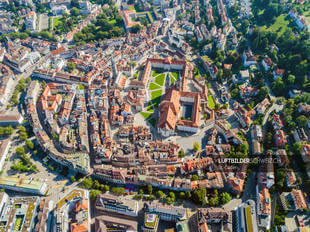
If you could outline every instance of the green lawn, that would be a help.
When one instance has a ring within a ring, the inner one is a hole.
[[[129,7],[129,11],[130,9],[131,11],[135,10],[135,6],[134,5],[130,5]]]
[[[276,19],[275,23],[268,27],[268,28],[265,26],[261,27],[262,29],[273,32],[277,33],[278,37],[282,35],[284,33],[290,22],[284,18],[286,18],[286,15],[284,14],[280,14]]]
[[[208,105],[213,111],[215,109],[215,105],[214,100],[212,95],[209,95],[208,98]]]
[[[155,82],[155,83],[159,84],[157,85],[163,86],[165,79],[166,75],[165,74],[161,74],[157,76],[156,75]]]
[[[142,116],[146,119],[150,118],[152,114],[153,113],[145,112],[140,112]]]
[[[153,91],[151,95],[152,96],[152,100],[161,96],[162,94],[162,90],[155,90],[157,91]]]
[[[153,91],[151,97],[152,95],[152,101],[153,105],[155,108],[159,107],[160,102],[162,93],[162,90],[155,90],[157,91]]]
[[[175,78],[173,79],[177,80],[178,74],[177,72],[171,72],[171,75]]]
[[[150,112],[154,112],[154,109],[152,105],[150,103],[147,107],[147,111]]]
[[[53,19],[53,30],[57,25],[62,23],[61,19],[62,19],[61,15],[60,17],[53,17],[52,21]]]
[[[171,84],[175,84],[176,82],[176,78],[175,80],[174,76],[170,75],[170,82]]]
[[[150,83],[149,89],[152,90],[160,89],[161,87],[154,83]]]
[[[159,68],[158,70],[154,69],[152,75],[152,77],[156,77],[158,75],[162,73],[162,72]]]

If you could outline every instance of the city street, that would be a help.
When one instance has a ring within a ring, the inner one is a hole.
[[[282,105],[276,104],[278,103],[273,103],[273,105],[269,108],[265,114],[262,125],[265,126],[266,123],[268,119],[270,114],[274,111],[278,113],[279,112],[283,109],[284,106]]]

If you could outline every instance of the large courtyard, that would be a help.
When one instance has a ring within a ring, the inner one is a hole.
[[[150,123],[154,128],[156,125],[156,117],[153,117],[160,104],[162,96],[163,96],[168,88],[172,85],[178,83],[176,82],[180,80],[180,72],[178,71],[165,71],[162,69],[153,69],[150,76],[148,80],[147,86],[148,96],[150,96],[150,99],[148,103],[146,108],[144,108],[142,112],[140,112],[143,117],[150,122]]]

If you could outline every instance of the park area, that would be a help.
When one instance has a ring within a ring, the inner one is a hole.
[[[52,29],[56,28],[57,26],[58,25],[62,23],[62,17],[61,16],[59,17],[52,17],[53,24],[52,22],[51,26],[54,27]]]
[[[277,17],[275,22],[267,28],[266,26],[261,27],[262,29],[267,31],[276,33],[278,36],[279,37],[285,32],[290,22],[288,18],[289,16],[285,14],[282,14]]]

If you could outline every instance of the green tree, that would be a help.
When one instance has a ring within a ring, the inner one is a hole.
[[[278,95],[284,95],[282,94],[286,91],[283,91],[287,88],[286,87],[283,81],[280,77],[277,77],[275,81],[273,82],[272,83],[271,88],[272,86],[272,90],[276,95],[280,96]]]
[[[191,191],[186,191],[185,194],[186,199],[189,199],[187,200],[191,199]]]
[[[185,199],[186,197],[184,192],[180,192],[179,195],[180,200],[181,199]]]
[[[221,193],[220,196],[220,200],[221,204],[226,204],[227,203],[232,199],[229,193],[225,192],[223,193]]]
[[[141,30],[141,26],[138,24],[135,25],[131,27],[131,31],[132,33],[136,33]]]
[[[93,185],[93,181],[91,177],[87,177],[89,178],[85,178],[82,183],[82,187],[86,189],[91,189]]]
[[[244,34],[247,33],[249,25],[250,25],[249,21],[246,19],[242,21],[241,26],[241,30]]]
[[[92,201],[95,201],[98,195],[102,193],[101,192],[100,190],[96,190],[92,189],[90,192],[90,197]]]
[[[173,204],[174,200],[170,197],[167,197],[165,201],[166,203],[166,204],[170,205]]]
[[[14,129],[13,130],[12,126],[7,126],[9,127],[5,127],[4,133],[6,134],[4,135],[11,135],[13,133]]]
[[[108,185],[104,185],[103,191],[104,190],[106,192],[110,190],[110,187]]]
[[[79,0],[71,0],[70,4],[72,8],[73,7],[74,9],[74,7],[80,9]]]
[[[274,220],[275,225],[284,225],[285,223],[285,215],[275,215]]]
[[[288,129],[291,133],[294,129],[295,131],[296,126],[295,122],[292,121],[288,123]]]
[[[306,116],[302,115],[301,115],[297,117],[296,120],[297,124],[302,127],[306,127],[306,126],[308,122],[308,120]]]
[[[186,155],[183,149],[180,149],[178,153],[178,157],[181,158],[185,157]]]
[[[200,146],[198,142],[194,142],[193,147],[193,148],[195,152],[199,151]]]
[[[25,155],[25,152],[24,147],[17,147],[16,150],[15,150],[18,155]]]
[[[299,153],[301,151],[302,147],[302,146],[301,142],[295,142],[292,147],[293,152],[295,153]]]
[[[26,127],[22,126],[19,126],[18,128],[19,132],[26,132]]]
[[[119,187],[113,187],[111,191],[112,192],[117,195],[123,195],[125,191],[125,188]]]
[[[258,101],[261,101],[265,99],[269,93],[269,90],[267,86],[265,86],[261,88],[258,94]]]
[[[215,206],[219,205],[219,201],[218,197],[214,197],[209,199],[209,203],[211,206]]]
[[[200,179],[199,178],[198,176],[194,174],[195,175],[192,175],[191,179],[192,181],[196,181]]]
[[[290,85],[294,85],[295,81],[295,76],[291,74],[287,77],[287,83]]]
[[[80,10],[75,7],[74,7],[70,10],[70,14],[73,16],[78,16],[80,14]]]
[[[70,71],[71,73],[76,67],[76,66],[74,62],[68,62],[67,65],[67,67]]]
[[[76,180],[75,176],[71,176],[70,178],[71,182],[76,182]]]
[[[197,204],[204,205],[202,206],[206,205],[206,189],[202,187],[197,188],[199,189],[195,189],[192,195],[192,200]]]
[[[175,199],[175,193],[173,192],[169,192],[169,197],[173,199],[174,201]]]
[[[34,145],[32,141],[28,140],[26,140],[26,144],[28,148],[28,149],[33,150],[34,149]]]
[[[159,192],[158,190],[156,194],[157,198],[158,198],[162,200],[163,199],[164,199],[166,195],[165,195],[163,191],[159,190]]]
[[[151,184],[148,184],[147,187],[148,192],[151,196],[153,189],[153,188]]]
[[[48,166],[48,167],[50,171],[54,171],[55,170],[53,166],[51,165]],[[33,170],[35,170],[34,168]]]
[[[54,39],[53,38],[53,36],[51,32],[47,31],[43,31],[39,32],[39,35],[44,38],[50,40]]]
[[[21,140],[26,140],[28,138],[28,134],[27,133],[22,131],[22,132],[19,133],[19,136]]]
[[[100,188],[100,184],[98,180],[94,180],[93,184],[93,188],[98,189]]]

